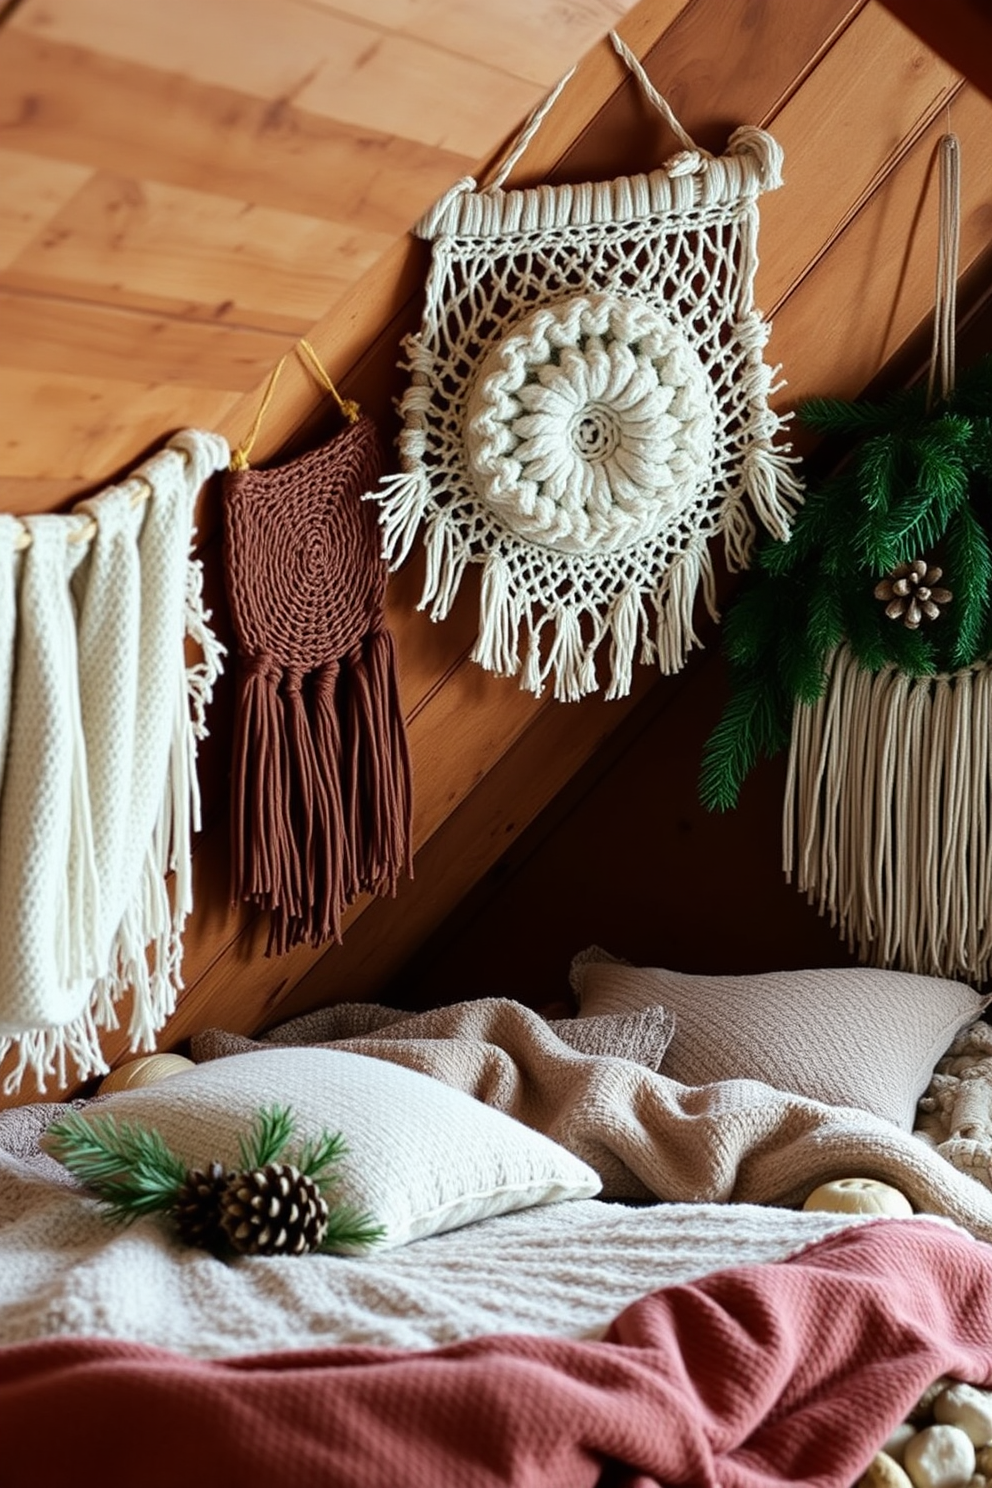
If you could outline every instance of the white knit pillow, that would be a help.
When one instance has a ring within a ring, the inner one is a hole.
[[[886,1118],[908,1132],[914,1125],[917,1103],[930,1081],[935,1065],[960,1029],[977,1018],[990,1002],[961,982],[908,973],[859,967],[774,972],[737,976],[690,975],[659,968],[636,967],[617,961],[595,946],[575,957],[570,978],[579,1001],[580,1018],[664,1005],[674,1016],[675,1030],[660,1072],[682,1084],[696,1086],[733,1078],[754,1078],[780,1089],[833,1105],[856,1107]]]
[[[108,1115],[156,1128],[171,1147],[192,1166],[218,1160],[230,1167],[239,1167],[238,1136],[247,1134],[259,1106],[289,1104],[296,1116],[299,1139],[340,1130],[348,1147],[335,1197],[373,1215],[386,1231],[381,1246],[390,1248],[487,1217],[541,1204],[596,1195],[602,1185],[597,1173],[554,1141],[438,1080],[391,1063],[348,1052],[290,1046],[216,1059],[149,1087],[116,1093],[83,1109],[84,1120]]]

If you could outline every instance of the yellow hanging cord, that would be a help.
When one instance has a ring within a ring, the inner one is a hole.
[[[301,338],[296,347],[298,354],[303,353],[308,361],[311,370],[320,384],[333,398],[342,414],[350,424],[354,424],[360,416],[360,406],[354,400],[341,398],[314,348],[308,340]]]
[[[283,357],[276,365],[268,380],[263,396],[252,427],[245,442],[233,451],[230,458],[230,470],[240,471],[247,469],[249,464],[248,457],[256,439],[263,419],[271,401],[280,374],[287,358]]]
[[[360,416],[360,407],[354,400],[341,398],[315,350],[309,341],[302,339],[294,348],[307,365],[322,388],[332,396],[338,408],[349,424],[354,424]],[[245,442],[231,453],[230,469],[238,471],[247,469],[249,465],[249,456],[273,396],[278,379],[287,359],[283,357],[275,367],[266,385],[253,425]]]

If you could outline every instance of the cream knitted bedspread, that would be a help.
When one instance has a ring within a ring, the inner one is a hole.
[[[37,1152],[36,1138],[60,1108],[48,1105],[0,1113],[0,1346],[51,1336],[96,1336],[146,1342],[201,1358],[349,1343],[420,1350],[490,1333],[540,1333],[572,1338],[598,1338],[626,1304],[661,1286],[686,1282],[730,1265],[779,1260],[853,1222],[851,1216],[780,1211],[745,1205],[668,1205],[632,1207],[590,1199],[552,1204],[508,1214],[373,1256],[244,1257],[231,1265],[179,1244],[156,1219],[143,1219],[124,1231],[112,1230],[54,1160]]]

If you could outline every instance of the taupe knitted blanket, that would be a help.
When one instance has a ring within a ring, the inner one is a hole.
[[[510,999],[484,999],[413,1015],[362,1005],[345,1005],[283,1026],[263,1044],[211,1030],[194,1040],[193,1057],[201,1060],[279,1043],[321,1043],[405,1065],[451,1084],[551,1137],[595,1168],[604,1180],[603,1198],[799,1206],[817,1185],[844,1175],[870,1176],[900,1188],[918,1211],[952,1218],[980,1239],[992,1241],[992,1191],[955,1166],[932,1143],[861,1110],[824,1105],[751,1080],[733,1080],[697,1087],[684,1086],[657,1072],[666,1043],[663,1010],[552,1023]]]

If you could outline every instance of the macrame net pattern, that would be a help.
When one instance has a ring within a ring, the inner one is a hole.
[[[496,182],[482,191],[470,177],[455,185],[414,230],[434,245],[421,328],[404,343],[410,381],[401,403],[400,473],[385,477],[369,496],[379,504],[384,554],[394,569],[408,558],[422,525],[427,571],[419,606],[440,622],[450,611],[468,563],[481,564],[480,626],[473,659],[498,675],[519,675],[521,687],[540,695],[550,678],[556,699],[573,700],[598,689],[597,656],[608,641],[608,699],[629,693],[635,658],[675,673],[696,644],[692,610],[700,584],[709,613],[718,619],[709,540],[721,532],[729,566],[746,567],[757,520],[782,540],[801,492],[786,445],[775,444],[783,421],[767,404],[776,372],[762,360],[770,329],[753,305],[759,194],[780,185],[781,148],[764,130],[739,128],[721,158],[687,147],[650,174],[594,184],[503,191],[500,183],[541,120],[543,111],[530,120]],[[632,57],[623,52],[652,99],[667,110]]]

